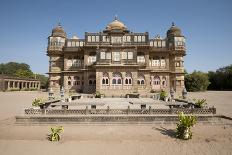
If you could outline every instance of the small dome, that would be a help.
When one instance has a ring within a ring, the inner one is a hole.
[[[117,15],[114,20],[115,21],[113,21],[107,25],[106,30],[126,30],[127,28],[124,24],[123,22],[122,24],[122,22],[118,20]]]
[[[173,22],[171,27],[167,32],[167,37],[172,36],[182,36],[182,34],[180,28],[176,27]]]
[[[74,36],[70,39],[80,39],[75,35],[72,35]]]
[[[66,33],[60,24],[60,22],[57,27],[53,28],[52,32],[52,36],[57,37],[62,37],[66,38]]]

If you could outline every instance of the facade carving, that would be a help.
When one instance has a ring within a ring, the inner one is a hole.
[[[63,86],[66,92],[73,90],[77,92],[90,93],[98,92],[103,93],[108,96],[119,96],[124,95],[127,93],[140,93],[145,94],[154,91],[159,91],[163,90],[170,91],[171,88],[178,92],[182,91],[184,87],[184,61],[183,57],[186,55],[185,42],[185,38],[182,34],[180,29],[173,24],[167,32],[165,39],[158,36],[154,38],[149,38],[149,32],[140,33],[130,32],[124,24],[115,17],[114,21],[107,25],[105,29],[101,32],[93,33],[85,32],[85,38],[81,39],[75,36],[71,38],[67,38],[66,33],[60,24],[52,30],[52,34],[48,38],[47,54],[49,57],[49,76],[50,86],[54,91],[59,92],[60,88]]]

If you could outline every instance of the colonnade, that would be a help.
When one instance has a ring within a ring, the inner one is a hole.
[[[21,90],[32,89],[40,89],[40,81],[33,81],[21,80],[17,80],[9,79],[11,80],[5,79],[5,88],[6,90],[17,89]]]

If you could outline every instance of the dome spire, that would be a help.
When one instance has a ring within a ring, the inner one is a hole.
[[[176,26],[175,25],[173,21],[172,23],[172,27]]]
[[[115,16],[115,20],[118,20],[118,17],[116,13]]]

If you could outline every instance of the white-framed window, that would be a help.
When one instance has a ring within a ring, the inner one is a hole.
[[[161,59],[160,61],[161,63],[159,64],[163,67],[167,65],[166,64],[165,59]]]
[[[71,44],[72,47],[75,47],[75,41],[72,41]]]
[[[102,36],[103,43],[104,42],[109,42],[109,40],[108,36]]]
[[[108,73],[104,72],[106,73],[103,73],[102,81],[102,85],[109,85],[109,77]]]
[[[144,55],[140,55],[138,56],[137,57],[137,62],[140,63],[145,63],[145,56]]]
[[[128,59],[133,59],[133,52],[128,52]]]
[[[158,59],[154,59],[156,60],[152,60],[152,64],[150,65],[155,66],[160,66],[160,60]]]
[[[162,47],[162,42],[160,41],[162,40],[158,41],[158,47]]]
[[[122,85],[122,78],[121,73],[115,72],[117,73],[113,73],[112,84],[113,85]]]
[[[139,84],[137,85],[145,85],[145,80],[144,75],[140,74],[138,77],[137,83]]]
[[[152,41],[150,41],[150,46],[154,47],[152,46],[154,46],[154,42]]]
[[[132,85],[132,74],[130,73],[126,73],[124,83],[124,85]]]
[[[160,78],[158,77],[154,77],[153,85],[160,85]]]
[[[122,54],[122,59],[127,59],[127,52],[123,51]]]
[[[92,63],[96,62],[96,56],[89,56],[88,59],[88,63]]]
[[[142,38],[141,40],[141,36],[138,36],[138,42],[141,42]]]
[[[106,52],[106,59],[111,59],[111,52]]]
[[[102,51],[101,53],[100,51],[100,59],[106,59],[106,52]]]
[[[72,60],[67,60],[67,66],[70,67],[72,66]]]
[[[71,47],[71,42],[69,40],[67,43],[67,47]]]
[[[122,43],[122,37],[116,36],[112,36],[111,38],[111,42],[114,43]]]
[[[113,52],[113,61],[120,61],[120,52]]]
[[[142,42],[145,42],[145,36],[142,36]]]
[[[134,36],[134,42],[137,42],[138,40],[138,36]]]
[[[162,40],[162,47],[166,47],[166,41],[164,40]]]
[[[88,36],[87,38],[88,42],[91,42],[91,36]]]
[[[154,47],[157,47],[157,41],[154,41]]]
[[[96,42],[99,42],[99,36],[96,36]]]

